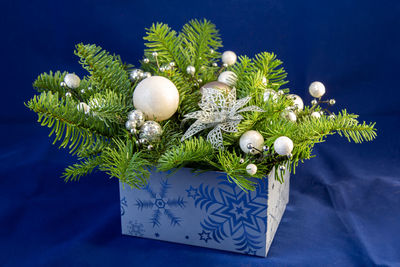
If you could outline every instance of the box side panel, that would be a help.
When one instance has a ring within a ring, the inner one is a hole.
[[[264,257],[266,249],[268,179],[261,180],[256,191],[247,193],[226,180],[226,174],[214,172],[209,172],[198,175],[192,174],[189,169],[182,169],[170,176],[164,173],[153,172],[148,185],[141,190],[127,188],[123,189],[120,183],[121,215],[122,233],[127,235],[136,236],[217,249],[250,254]]]
[[[275,170],[272,170],[269,176],[268,191],[268,202],[267,221],[266,246],[266,256],[268,252],[284,212],[289,199],[290,173],[286,170],[283,176],[284,181],[285,182],[281,183],[275,179]]]

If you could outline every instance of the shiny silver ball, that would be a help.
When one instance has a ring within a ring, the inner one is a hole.
[[[151,61],[147,58],[144,58],[143,61],[143,62],[147,64]]]
[[[278,90],[277,94],[279,95],[283,95],[284,94],[283,90]]]
[[[328,118],[332,120],[336,118],[337,117],[333,114],[331,114],[331,116],[330,114]]]
[[[253,154],[257,154],[258,151],[256,149],[252,148],[251,150],[250,148],[250,153]]]
[[[214,63],[212,63],[213,68],[214,67],[218,67],[218,65],[215,61]]]
[[[287,168],[285,166],[281,165],[280,167],[279,165],[279,170],[282,171],[283,171]]]
[[[186,72],[190,75],[194,75],[196,70],[195,71],[195,67],[190,65],[188,67],[187,65]]]
[[[244,163],[244,159],[242,157],[239,161],[240,164],[243,164]]]
[[[87,89],[90,91],[92,90],[92,87],[90,86],[89,85]]]
[[[60,83],[61,88],[62,87],[66,87],[66,83],[64,81]]]
[[[336,103],[335,99],[330,99],[329,102],[330,105],[334,105]]]
[[[148,141],[148,140],[144,138],[140,138],[139,140],[139,144],[143,144],[142,145],[147,143]]]
[[[82,95],[83,93],[84,95],[85,91],[83,88],[80,92],[81,92]]]
[[[165,68],[165,70],[169,71],[171,68],[169,65],[166,65]]]
[[[222,65],[225,69],[226,67],[227,69],[228,65],[227,63],[223,63]]]
[[[203,82],[202,79],[198,79],[198,81],[197,79],[198,83],[202,83]]]
[[[263,151],[267,152],[269,149],[267,146],[263,146]]]
[[[250,142],[249,144],[248,142],[247,147],[249,150],[253,149],[253,146]]]
[[[125,125],[126,129],[130,131],[132,129],[136,128],[136,125],[134,121],[133,121],[127,120],[129,121],[126,121]]]
[[[149,150],[153,150],[154,148],[151,144],[147,146],[148,151]]]
[[[287,155],[288,159],[292,159],[293,155],[292,153],[291,153]]]
[[[137,129],[135,128],[131,128],[133,129],[130,129],[131,134],[136,134],[137,133]]]
[[[72,96],[71,92],[68,92],[64,95],[67,97],[71,97]]]
[[[133,69],[130,74],[130,79],[132,80],[136,80],[141,78],[143,71],[139,69]]]
[[[158,53],[157,52],[153,52],[152,55],[153,57],[157,57],[158,55]]]
[[[215,51],[212,49],[210,49],[210,53],[213,54]]]
[[[141,127],[145,122],[145,116],[143,112],[139,110],[133,110],[128,113],[128,121],[134,122],[137,127]]]
[[[175,66],[175,62],[170,62],[169,65],[170,67],[174,67]]]
[[[149,72],[145,72],[143,76],[145,77],[143,78],[148,78],[152,76],[153,75]]]
[[[154,121],[147,121],[141,126],[139,136],[141,139],[144,138],[151,142],[153,141],[157,141],[160,137],[162,134],[162,130],[161,125]]]
[[[312,105],[317,105],[317,103],[318,103],[316,99],[313,99],[311,102]]]
[[[165,71],[165,67],[160,67],[159,70],[160,72],[164,72]]]

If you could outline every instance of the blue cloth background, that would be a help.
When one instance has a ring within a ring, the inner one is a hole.
[[[120,1],[46,1],[2,1],[1,80],[2,100],[0,122],[1,143],[0,196],[0,265],[11,266],[98,266],[105,265],[148,266],[263,266],[267,264],[274,266],[400,266],[400,166],[399,117],[400,5],[399,1],[260,1]],[[35,123],[36,116],[22,105],[34,92],[31,85],[38,74],[50,70],[64,70],[84,74],[73,54],[74,44],[81,42],[98,44],[110,51],[120,54],[125,61],[134,63],[142,57],[144,28],[156,21],[165,22],[177,30],[190,19],[204,17],[212,20],[220,30],[226,49],[249,55],[262,51],[273,51],[284,61],[292,92],[299,94],[307,104],[311,99],[307,91],[308,84],[315,80],[323,81],[327,88],[326,96],[338,100],[333,110],[346,107],[350,112],[360,113],[361,120],[376,121],[379,135],[375,142],[361,145],[351,144],[335,136],[314,149],[317,157],[300,166],[292,179],[290,201],[267,258],[259,258],[157,241],[121,236],[118,182],[99,173],[81,179],[79,183],[65,184],[59,177],[64,167],[74,160],[64,151],[58,150],[47,138],[48,130]]]

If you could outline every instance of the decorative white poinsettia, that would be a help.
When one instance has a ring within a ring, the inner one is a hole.
[[[191,119],[197,119],[184,134],[181,140],[182,141],[190,137],[207,128],[213,128],[207,136],[207,140],[212,144],[214,148],[223,149],[223,142],[222,131],[229,132],[237,132],[237,126],[243,118],[243,116],[238,114],[246,111],[254,111],[263,112],[265,111],[256,106],[250,106],[243,108],[250,100],[250,96],[237,100],[236,97],[236,89],[234,88],[227,94],[220,90],[212,88],[203,88],[203,92],[201,101],[199,104],[200,110],[185,115],[184,121]]]

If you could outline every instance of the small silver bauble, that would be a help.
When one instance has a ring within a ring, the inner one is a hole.
[[[214,62],[215,63],[212,63],[213,68],[214,67],[218,67],[218,64]]]
[[[187,65],[186,71],[188,74],[193,75],[195,74],[195,70],[196,71],[194,66],[189,65],[188,67]]]
[[[89,85],[87,89],[90,91],[92,90],[92,87],[90,86]]]
[[[213,54],[215,51],[212,49],[210,49],[210,53]]]
[[[133,129],[130,129],[131,134],[137,134],[137,129],[135,128],[131,128]]]
[[[147,58],[144,58],[143,61],[143,62],[147,64],[151,61]]]
[[[129,121],[126,121],[125,125],[126,129],[130,131],[131,130],[135,128],[136,128],[136,123],[133,121],[127,120]]]
[[[165,68],[166,71],[168,71],[172,68],[168,65],[166,65]]]
[[[63,80],[60,84],[61,87],[66,87],[66,84]]]
[[[249,164],[246,166],[246,170],[249,175],[253,175],[256,174],[257,170],[257,166],[254,164]]]
[[[249,144],[248,142],[247,147],[249,150],[253,149],[253,146],[250,142]]]
[[[170,67],[174,67],[175,66],[175,62],[170,62],[169,65]]]
[[[164,72],[165,71],[165,67],[161,67],[160,66],[159,71]]]
[[[293,156],[291,152],[288,156],[287,154],[288,159],[292,159]]]
[[[152,149],[154,148],[151,144],[147,146],[147,149],[150,150],[154,150]]]
[[[333,114],[331,114],[331,116],[330,114],[328,118],[332,120],[336,118],[337,117]]]
[[[314,98],[311,102],[312,105],[317,105],[318,101],[315,99]]]
[[[279,170],[282,171],[284,171],[286,169],[285,166],[281,165],[280,167],[279,165]]]
[[[293,113],[293,111],[289,109],[284,109],[286,110],[282,111],[281,116],[286,119],[292,122],[296,122],[297,121],[297,117],[296,115],[294,111]]]
[[[268,99],[272,99],[272,101],[276,102],[278,98],[278,96],[276,92],[272,89],[267,89],[264,91],[263,100],[266,102],[270,100]]]
[[[268,82],[267,78],[265,77],[263,77],[262,80],[262,84],[266,86],[267,86]]]
[[[330,105],[334,105],[336,103],[335,99],[330,99],[329,102]]]
[[[143,72],[142,70],[138,69],[133,69],[130,74],[130,78],[131,80],[135,80],[140,79]]]
[[[72,73],[69,73],[65,75],[64,80],[65,83],[68,88],[75,89],[79,87],[80,83],[80,79],[76,74]]]
[[[128,120],[133,122],[135,123],[137,127],[141,127],[144,124],[145,120],[145,116],[143,112],[139,110],[135,109],[137,110],[133,110],[128,113]]]
[[[277,94],[279,95],[283,95],[284,94],[283,90],[278,90]]]
[[[145,138],[141,138],[138,140],[140,145],[141,143],[142,145],[147,143],[149,141]]]
[[[269,149],[267,146],[263,146],[263,151],[267,152]]]
[[[225,68],[229,67],[228,66],[228,64],[224,63],[221,65]]]
[[[202,83],[202,79],[198,79],[198,81],[197,79],[198,83]]]
[[[67,97],[71,97],[72,96],[71,92],[68,92],[64,95]]]
[[[82,95],[83,93],[84,95],[85,91],[83,88],[80,92],[81,92]]]
[[[228,65],[229,66],[235,64],[237,59],[237,55],[232,51],[226,51],[222,54],[221,58],[223,63]]]
[[[321,98],[325,93],[325,86],[320,82],[316,81],[312,83],[311,83],[309,87],[309,92],[311,95],[312,96],[316,98]]]
[[[157,122],[153,121],[147,121],[141,126],[139,136],[141,139],[144,138],[151,142],[154,141],[158,140],[162,134],[162,129],[160,125]]]
[[[85,103],[84,102],[80,102],[77,106],[77,108],[79,111],[83,111],[86,115],[87,114],[90,112],[90,107]]]
[[[244,159],[242,157],[239,161],[240,164],[243,164],[244,163]]]
[[[153,57],[157,57],[158,55],[158,53],[157,52],[153,52],[152,55]]]
[[[149,72],[145,72],[143,76],[145,77],[143,78],[148,78],[152,76],[153,75]]]

